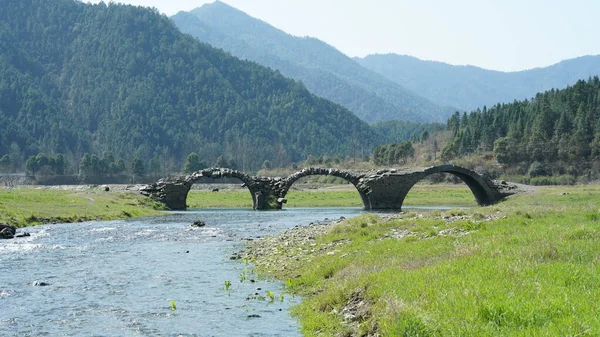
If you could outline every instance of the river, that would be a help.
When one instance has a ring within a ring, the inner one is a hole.
[[[241,209],[212,209],[170,213],[166,216],[129,220],[47,225],[20,229],[31,233],[30,237],[0,241],[0,336],[287,336],[301,336],[297,322],[287,310],[299,300],[285,294],[281,282],[258,280],[252,272],[252,266],[238,260],[230,260],[231,254],[244,248],[244,242],[279,232],[297,225],[306,225],[311,222],[355,216],[363,212],[361,208],[290,208],[279,211],[256,211]],[[205,221],[206,227],[191,228],[190,224],[196,220]],[[231,284],[227,290],[225,284],[228,280]]]

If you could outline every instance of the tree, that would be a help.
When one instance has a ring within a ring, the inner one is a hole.
[[[421,134],[419,138],[419,140],[421,143],[426,141],[429,137],[430,136],[428,131],[426,130],[424,130]]]
[[[95,177],[99,175],[99,160],[97,156],[93,154],[85,153],[80,164],[79,171],[79,176],[82,181],[88,182]]]
[[[58,175],[63,175],[65,172],[65,165],[66,167],[65,160],[63,154],[58,153],[51,161],[52,165],[55,174]]]
[[[236,170],[238,169],[236,161],[233,158],[228,161],[228,168],[233,169],[231,170]]]
[[[11,168],[11,162],[9,157],[8,154],[6,154],[0,158],[0,172],[6,173],[10,172]]]
[[[110,151],[104,151],[102,155],[102,159],[99,164],[100,164],[100,168],[99,166],[100,171],[104,174],[113,174],[114,169],[114,165],[115,159],[114,154]]]
[[[159,156],[154,156],[150,159],[149,166],[149,172],[152,177],[157,177],[161,175],[161,163],[159,158],[157,157]]]
[[[215,162],[214,166],[220,168],[224,168],[228,166],[228,163],[226,159],[225,159],[223,155],[219,156]]]
[[[37,160],[35,156],[30,156],[26,162],[25,166],[26,170],[26,174],[33,177],[37,171],[39,167],[38,168]]]
[[[134,176],[143,177],[145,174],[145,168],[143,163],[141,159],[137,157],[133,159],[132,166],[132,173]]]
[[[309,155],[305,161],[305,164],[308,166],[312,166],[317,164],[317,160],[313,155]]]
[[[115,161],[114,166],[113,173],[117,174],[122,173],[123,173],[126,171],[126,167],[125,163],[123,159],[120,158]]]
[[[269,160],[265,160],[263,163],[261,168],[264,169],[269,169],[273,168],[271,166],[271,162]]]
[[[186,158],[183,167],[183,172],[187,174],[189,174],[203,169],[207,166],[200,159],[199,155],[195,152],[191,152]]]

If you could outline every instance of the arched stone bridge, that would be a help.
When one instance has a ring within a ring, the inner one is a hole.
[[[252,197],[254,209],[262,209],[281,208],[286,201],[285,196],[296,181],[303,177],[314,175],[328,175],[341,178],[354,185],[362,200],[366,210],[401,209],[403,201],[410,190],[417,182],[432,174],[439,173],[450,173],[461,179],[471,190],[479,205],[488,205],[493,204],[514,193],[507,184],[497,183],[484,177],[473,171],[453,165],[443,165],[426,168],[394,169],[387,169],[367,171],[349,171],[327,168],[305,168],[284,178],[278,177],[264,177],[250,176],[240,171],[224,168],[211,168],[198,171],[184,177],[170,180],[162,179],[141,189],[141,193],[167,205],[172,210],[185,210],[187,195],[193,184],[203,178],[235,178],[241,180],[248,189]]]

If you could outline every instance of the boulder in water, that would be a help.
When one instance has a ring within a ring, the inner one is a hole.
[[[0,224],[0,239],[13,239],[16,233],[16,228],[7,224],[3,223],[5,224]]]
[[[203,221],[199,220],[195,220],[192,224],[191,226],[194,227],[203,227],[207,224]]]

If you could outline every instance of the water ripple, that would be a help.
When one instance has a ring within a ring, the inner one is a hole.
[[[284,292],[282,284],[261,280],[240,282],[240,273],[247,267],[240,261],[229,261],[230,254],[243,248],[243,238],[255,238],[317,220],[359,214],[359,209],[297,209],[278,212],[259,212],[248,210],[209,210],[175,213],[167,216],[123,221],[92,222],[31,227],[31,237],[0,241],[0,263],[7,272],[0,273],[0,336],[25,336],[88,335],[121,336],[125,335],[162,336],[300,336],[297,324],[286,310],[298,300],[287,296],[283,303],[269,303],[260,299],[247,300],[248,295],[257,292],[257,288],[267,289],[278,294]],[[207,225],[200,228],[191,228],[190,223],[201,218]],[[46,282],[48,286],[32,286],[34,281]],[[233,284],[227,292],[224,288],[225,280]],[[171,300],[176,304],[176,310],[172,310]]]

